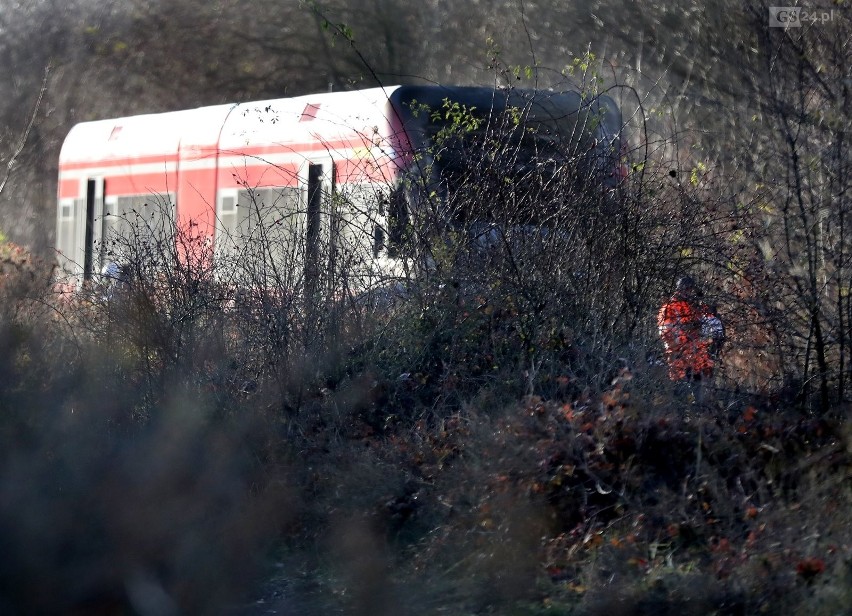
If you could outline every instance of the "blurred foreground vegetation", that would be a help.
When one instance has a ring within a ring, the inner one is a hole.
[[[852,444],[846,406],[833,406],[823,415],[803,411],[780,392],[735,392],[723,374],[703,407],[675,394],[661,366],[620,356],[604,371],[588,371],[579,336],[545,316],[531,327],[509,298],[492,288],[464,298],[443,284],[370,315],[372,326],[350,333],[345,326],[322,351],[293,350],[288,361],[271,365],[244,331],[267,326],[268,315],[233,311],[216,293],[192,295],[195,306],[145,295],[143,284],[121,300],[86,294],[56,303],[43,266],[7,247],[3,284],[0,487],[2,613],[146,614],[259,613],[424,614],[661,614],[844,613],[851,605],[852,539],[848,522]],[[538,373],[529,373],[526,331],[536,337]]]

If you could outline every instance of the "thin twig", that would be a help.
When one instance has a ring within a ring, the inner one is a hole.
[[[29,121],[23,133],[15,150],[6,165],[6,171],[5,176],[0,184],[0,195],[2,195],[4,189],[10,177],[17,158],[22,152],[28,139],[30,133],[33,127],[46,90],[51,66],[49,63],[45,70],[43,79],[39,94],[31,113]]]

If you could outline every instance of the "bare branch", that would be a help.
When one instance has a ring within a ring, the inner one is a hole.
[[[45,69],[42,84],[38,96],[31,113],[29,121],[20,138],[18,144],[6,165],[6,173],[0,185],[0,195],[2,195],[4,189],[11,175],[15,163],[25,146],[41,105],[46,90],[51,67],[50,63]]]

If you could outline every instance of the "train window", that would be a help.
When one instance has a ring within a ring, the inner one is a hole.
[[[303,214],[300,210],[300,196],[299,189],[294,187],[273,188],[239,191],[237,201],[226,204],[223,199],[222,214],[228,213],[228,208],[232,203],[235,209],[232,214],[236,217],[236,225],[233,232],[237,235],[234,239],[244,243],[247,239],[270,234],[281,235],[279,229],[295,230],[298,226],[298,218]]]
[[[57,244],[62,257],[61,262],[62,268],[70,272],[74,270],[74,264],[76,257],[76,229],[74,213],[77,202],[72,203],[63,203],[60,209],[60,216],[58,233],[57,238]]]
[[[237,201],[235,196],[223,196],[220,203],[220,211],[217,229],[217,245],[221,247],[225,246],[228,241],[235,233],[237,221]]]
[[[382,250],[385,246],[385,231],[380,225],[376,224],[374,228],[373,258],[377,258],[379,256]]]
[[[220,207],[220,223],[221,227],[220,246],[228,246],[230,251],[252,255],[252,260],[259,269],[267,270],[266,275],[270,274],[269,270],[277,270],[296,259],[301,260],[299,245],[304,246],[306,230],[304,209],[301,205],[301,194],[297,186],[239,190],[236,197],[223,197]]]
[[[334,247],[343,258],[354,259],[363,259],[370,255],[377,258],[386,247],[388,198],[387,187],[369,184],[343,186],[340,191],[336,192],[332,200],[333,206],[329,210],[332,215],[330,219],[330,241],[334,243]]]
[[[409,220],[408,201],[404,187],[399,186],[392,192],[388,209],[388,225],[389,231],[388,244],[388,252],[389,256],[394,257],[398,256],[401,249],[405,243],[409,230]]]
[[[109,255],[113,252],[113,248],[117,241],[117,236],[121,234],[120,227],[121,220],[118,217],[118,204],[114,201],[105,201],[102,220],[102,232],[101,237],[106,249],[102,250],[102,258]]]
[[[115,206],[108,208],[109,214],[105,205],[105,240],[110,241],[109,234],[116,234],[129,238],[131,233],[134,238],[162,238],[170,236],[173,232],[174,208],[172,201],[168,195],[137,195],[117,198]]]

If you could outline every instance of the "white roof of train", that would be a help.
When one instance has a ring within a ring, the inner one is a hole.
[[[385,138],[391,122],[388,98],[398,86],[345,92],[325,93],[253,102],[204,107],[187,110],[84,122],[74,126],[66,138],[60,153],[59,164],[79,163],[140,158],[178,152],[182,147],[211,146],[233,151],[250,144],[264,143],[287,144],[321,140],[330,142],[376,132]]]

